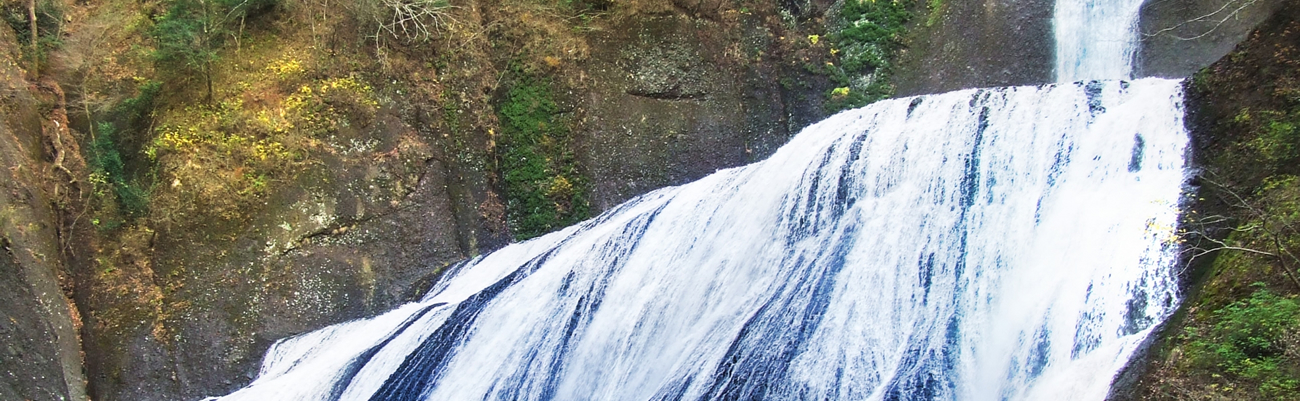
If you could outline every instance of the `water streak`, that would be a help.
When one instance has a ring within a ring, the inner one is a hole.
[[[1138,43],[1136,26],[1143,0],[1056,0],[1053,20],[1056,44],[1056,82],[1069,82],[1100,79],[1131,79],[1132,66]]]
[[[1183,178],[1184,133],[1178,81],[1138,80],[976,90],[886,101],[839,114],[808,128],[766,161],[715,173],[699,181],[646,194],[576,226],[462,263],[423,300],[368,320],[354,321],[281,341],[272,348],[255,383],[220,400],[745,400],[768,399],[920,400],[1100,400],[1138,342],[1176,306],[1173,231]]]

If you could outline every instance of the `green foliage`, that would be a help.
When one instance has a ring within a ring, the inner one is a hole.
[[[236,29],[242,26],[245,19],[273,6],[275,0],[172,0],[166,13],[156,17],[151,33],[156,42],[153,57],[163,71],[181,75],[201,75],[206,81],[210,101],[212,64],[220,57],[218,52],[227,39],[238,33]]]
[[[1261,112],[1253,118],[1261,119],[1256,137],[1247,144],[1257,152],[1265,163],[1280,167],[1284,165],[1294,163],[1299,155],[1297,145],[1300,141],[1300,113]],[[1247,123],[1252,117],[1248,114],[1244,114],[1245,119]]]
[[[814,73],[819,73],[829,76],[831,80],[840,86],[827,91],[825,95],[827,100],[824,106],[829,112],[833,112],[860,107],[891,97],[894,93],[894,87],[889,81],[889,73],[883,69],[877,69],[869,73],[861,75],[851,75],[840,68],[832,65],[828,65],[820,70],[813,68]]]
[[[1208,327],[1190,327],[1185,330],[1185,335],[1190,341],[1188,354],[1194,367],[1219,369],[1237,378],[1256,384],[1259,394],[1272,399],[1295,399],[1300,396],[1300,371],[1296,371],[1296,362],[1287,355],[1287,348],[1296,346],[1288,336],[1300,329],[1300,304],[1292,297],[1282,297],[1266,289],[1258,289],[1248,298],[1230,304],[1213,312]]]
[[[91,173],[92,190],[100,209],[116,209],[121,217],[128,219],[138,217],[146,211],[148,203],[148,193],[129,178],[118,146],[117,131],[111,123],[98,123],[96,138],[91,141],[89,162]],[[114,228],[118,223],[118,219],[111,219],[112,225],[101,225],[101,228]]]
[[[588,217],[589,209],[586,179],[580,174],[577,162],[570,148],[570,133],[552,97],[549,81],[521,73],[498,108],[503,130],[499,160],[505,188],[507,220],[518,239],[532,238],[580,221]]]
[[[33,47],[31,41],[31,27],[28,14],[27,1],[18,1],[6,2],[4,6],[0,11],[0,16],[14,31],[21,46],[22,56],[28,62],[35,62],[41,66],[47,65],[46,60],[49,50],[56,48],[61,44],[60,32],[64,18],[64,11],[60,2],[52,0],[39,0],[35,2],[38,35],[37,40],[37,46]]]
[[[143,128],[151,121],[155,103],[161,91],[162,85],[161,81],[146,80],[137,86],[136,96],[123,100],[114,107],[112,114],[126,125],[132,127]]]
[[[926,26],[932,26],[938,23],[940,17],[944,14],[942,13],[945,3],[941,0],[928,0],[927,5],[927,11],[928,15],[926,21]]]
[[[846,0],[835,14],[837,30],[829,37],[840,60],[838,65],[828,63],[820,72],[827,74],[837,86],[849,88],[847,94],[827,93],[828,102],[826,106],[831,112],[858,107],[892,96],[895,88],[889,82],[893,60],[903,45],[903,38],[906,32],[906,24],[914,15],[909,9],[912,4],[912,0]]]
[[[99,228],[110,229],[120,225],[121,219],[130,220],[141,216],[148,210],[149,194],[141,180],[131,173],[126,156],[135,156],[139,152],[124,142],[131,137],[140,137],[152,119],[154,105],[162,86],[159,81],[145,81],[138,86],[136,96],[120,101],[101,121],[95,122],[92,131],[94,135],[89,145],[86,159],[90,170],[90,181],[97,208],[102,211],[116,211],[116,213],[105,213],[104,219],[97,219]]]

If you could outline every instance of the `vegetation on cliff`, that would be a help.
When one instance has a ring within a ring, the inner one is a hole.
[[[1190,119],[1197,133],[1194,139],[1198,164],[1204,167],[1197,180],[1200,185],[1200,199],[1183,224],[1192,288],[1181,312],[1166,327],[1134,395],[1142,399],[1180,399],[1291,400],[1300,397],[1300,253],[1300,142],[1300,47],[1300,23],[1293,8],[1278,12],[1226,58],[1198,73],[1189,83]]]
[[[572,150],[571,133],[551,94],[551,85],[546,79],[535,77],[517,69],[517,78],[498,108],[502,124],[500,166],[505,186],[507,221],[512,228],[517,239],[527,239],[571,225],[587,218],[589,209],[586,179],[581,173]]]
[[[832,44],[831,53],[836,56],[839,63],[827,63],[823,69],[839,87],[827,93],[829,100],[826,106],[831,112],[859,107],[890,97],[894,94],[894,88],[890,80],[897,52],[903,47],[907,26],[914,14],[915,2],[910,0],[897,1],[873,0],[845,0],[837,11],[831,35]]]
[[[37,74],[49,68],[49,52],[61,44],[61,33],[66,10],[64,4],[57,0],[26,0],[3,3],[0,16],[15,32],[22,48],[22,60],[27,66],[29,73]]]

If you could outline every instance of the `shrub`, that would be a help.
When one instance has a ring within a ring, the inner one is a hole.
[[[173,0],[165,13],[157,18],[151,33],[155,41],[154,59],[166,71],[181,75],[200,75],[205,81],[208,101],[212,101],[212,65],[219,57],[218,51],[229,36],[241,33],[233,32],[239,26],[241,31],[246,18],[275,6],[274,0]]]
[[[141,216],[147,209],[149,193],[128,176],[117,141],[117,129],[111,123],[101,122],[97,128],[97,134],[91,142],[89,162],[92,191],[101,209],[106,208],[116,209],[120,216],[129,220]],[[100,227],[112,228],[120,222],[117,218],[104,220],[110,221],[114,224]]]
[[[1193,365],[1205,369],[1218,369],[1237,378],[1256,383],[1259,394],[1273,399],[1293,399],[1300,394],[1300,372],[1296,371],[1296,361],[1292,360],[1287,351],[1296,347],[1293,334],[1300,329],[1300,304],[1292,297],[1283,297],[1263,288],[1257,290],[1248,298],[1230,304],[1213,312],[1208,327],[1188,327],[1184,333],[1190,341],[1188,353]]]
[[[136,88],[136,95],[118,102],[110,111],[94,124],[86,158],[90,172],[89,180],[97,209],[102,212],[97,220],[100,228],[110,229],[141,216],[148,210],[149,202],[148,180],[132,172],[136,170],[147,170],[148,160],[142,160],[139,156],[138,147],[130,145],[131,140],[145,136],[142,131],[152,120],[154,105],[161,88],[161,82],[146,80]]]

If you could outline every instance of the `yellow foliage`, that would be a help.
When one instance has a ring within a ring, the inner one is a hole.
[[[266,67],[267,70],[275,73],[280,78],[285,78],[299,74],[303,72],[304,68],[298,60],[290,55],[282,59],[274,61]]]
[[[572,195],[574,189],[573,184],[561,175],[556,175],[547,189],[547,195],[553,198],[558,198],[556,197],[564,198]]]
[[[228,218],[240,218],[248,206],[271,191],[274,183],[293,179],[310,161],[324,138],[331,138],[341,127],[366,125],[373,119],[379,104],[372,88],[356,77],[337,77],[309,81],[286,89],[282,84],[264,85],[252,84],[212,106],[199,105],[167,111],[161,118],[153,140],[144,150],[168,176],[164,180],[185,185],[173,185],[158,193],[159,209],[186,210]],[[267,70],[278,75],[297,74],[302,65],[290,57],[271,64]]]

